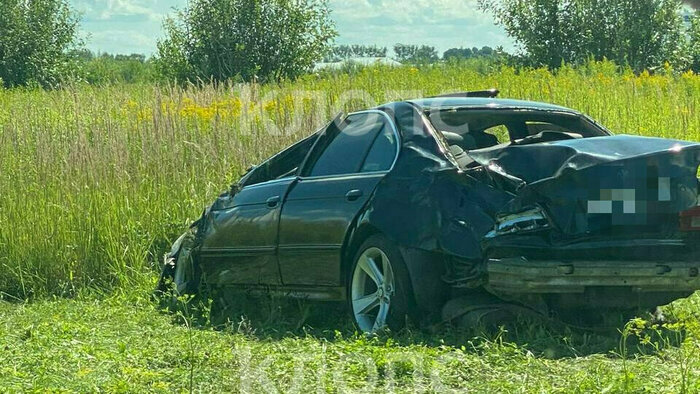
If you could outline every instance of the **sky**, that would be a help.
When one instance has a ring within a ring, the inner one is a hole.
[[[453,47],[481,47],[487,45],[493,47],[502,46],[508,50],[513,50],[513,43],[500,28],[494,25],[493,18],[477,9],[477,0],[330,0],[329,4],[338,30],[337,44],[374,44],[391,48],[396,43],[433,45],[441,52]],[[162,36],[161,27],[163,18],[172,12],[173,7],[183,8],[188,0],[69,0],[82,17],[81,27],[88,48],[96,52],[153,54],[156,49],[156,41]]]

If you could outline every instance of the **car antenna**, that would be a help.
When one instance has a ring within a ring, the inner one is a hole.
[[[495,88],[486,90],[462,92],[443,94],[434,96],[428,98],[456,98],[461,97],[492,98],[496,98],[500,92]]]

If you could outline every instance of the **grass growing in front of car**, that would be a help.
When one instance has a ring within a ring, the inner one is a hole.
[[[341,305],[267,302],[272,312],[258,313],[258,320],[237,319],[217,331],[183,313],[172,315],[158,311],[144,290],[97,299],[92,295],[82,295],[73,300],[61,299],[37,301],[27,304],[0,303],[0,392],[42,391],[71,392],[190,392],[337,392],[362,390],[381,392],[470,390],[476,392],[695,392],[700,389],[697,371],[700,367],[700,340],[697,319],[663,328],[653,328],[640,323],[630,323],[624,334],[584,332],[565,328],[555,329],[535,323],[523,323],[507,329],[461,331],[444,327],[433,333],[410,330],[389,336],[368,337],[356,334],[348,324]],[[700,298],[695,296],[672,305],[666,312],[683,319],[700,307]],[[305,323],[301,329],[295,326],[305,317]],[[311,307],[311,315],[303,313],[307,306]],[[281,316],[276,310],[284,305]]]

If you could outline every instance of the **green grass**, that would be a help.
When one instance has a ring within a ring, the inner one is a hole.
[[[0,344],[0,392],[105,392],[184,391],[258,392],[273,386],[281,391],[332,391],[355,390],[382,391],[467,389],[478,392],[700,392],[699,296],[680,301],[666,309],[670,318],[681,323],[664,328],[629,326],[626,335],[607,335],[522,323],[501,332],[461,331],[445,327],[431,333],[416,330],[370,338],[355,335],[341,306],[287,303],[280,313],[275,302],[263,303],[257,318],[241,319],[223,330],[214,330],[206,321],[185,319],[158,311],[148,296],[162,255],[193,218],[248,167],[319,127],[339,109],[354,110],[393,100],[450,91],[498,87],[506,97],[546,101],[580,109],[618,133],[700,140],[700,75],[619,75],[612,64],[602,63],[554,74],[544,70],[472,70],[457,65],[398,69],[368,68],[355,73],[310,76],[289,84],[186,87],[135,85],[102,87],[78,86],[58,91],[0,90],[0,300]]]
[[[146,296],[127,295],[112,296],[97,301],[94,297],[80,297],[76,300],[45,300],[23,305],[0,304],[0,392],[44,391],[67,392],[187,392],[191,389],[196,392],[336,392],[366,389],[371,392],[416,391],[441,392],[454,389],[478,392],[697,392],[700,388],[697,324],[688,324],[685,332],[676,326],[666,330],[645,328],[637,335],[630,330],[627,340],[615,333],[601,334],[553,328],[532,323],[516,325],[506,331],[460,331],[443,328],[432,334],[408,331],[389,336],[367,337],[356,335],[347,323],[342,306],[334,304],[287,305],[283,312],[261,313],[269,319],[239,320],[219,331],[160,312]],[[673,305],[677,313],[697,308],[700,299],[696,296]],[[313,310],[302,329],[294,328],[308,306]]]

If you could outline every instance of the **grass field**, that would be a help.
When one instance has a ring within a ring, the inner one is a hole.
[[[432,333],[413,331],[368,338],[354,334],[340,307],[335,305],[293,305],[263,315],[272,319],[241,320],[218,332],[160,312],[144,297],[131,294],[97,300],[92,297],[38,301],[25,305],[0,304],[0,392],[229,392],[431,392],[468,391],[488,393],[595,392],[614,392],[692,393],[700,391],[697,316],[686,327],[652,328],[638,329],[631,323],[624,335],[602,334],[524,323],[502,331],[460,331],[444,328]],[[696,296],[667,308],[680,314],[700,308],[700,299]],[[315,312],[306,319],[304,329],[295,328],[308,306]]]
[[[188,330],[192,322],[173,321],[172,316],[159,314],[147,297],[160,259],[168,246],[217,194],[224,190],[248,167],[314,130],[339,110],[351,111],[393,100],[452,91],[498,87],[504,97],[549,101],[586,112],[617,133],[658,136],[700,141],[700,75],[620,75],[609,62],[552,73],[545,70],[480,72],[455,65],[426,68],[366,69],[351,73],[308,77],[286,85],[177,87],[140,85],[99,87],[79,86],[56,91],[0,90],[0,296],[8,302],[0,304],[0,392],[57,389],[84,391],[198,390],[245,391],[257,391],[258,373],[265,370],[280,391],[295,381],[303,391],[320,384],[327,389],[356,388],[375,378],[364,366],[376,365],[378,387],[395,382],[399,387],[424,389],[467,388],[477,391],[700,391],[700,339],[697,334],[698,298],[678,302],[670,315],[683,319],[683,325],[650,337],[647,345],[625,349],[619,336],[586,334],[527,325],[500,335],[474,332],[404,333],[393,339],[355,337],[339,310],[335,321],[326,319],[308,332],[294,325],[261,323],[255,334],[247,324],[217,333],[204,325]],[[416,371],[403,357],[421,365]],[[318,374],[312,369],[322,364],[326,370]]]

